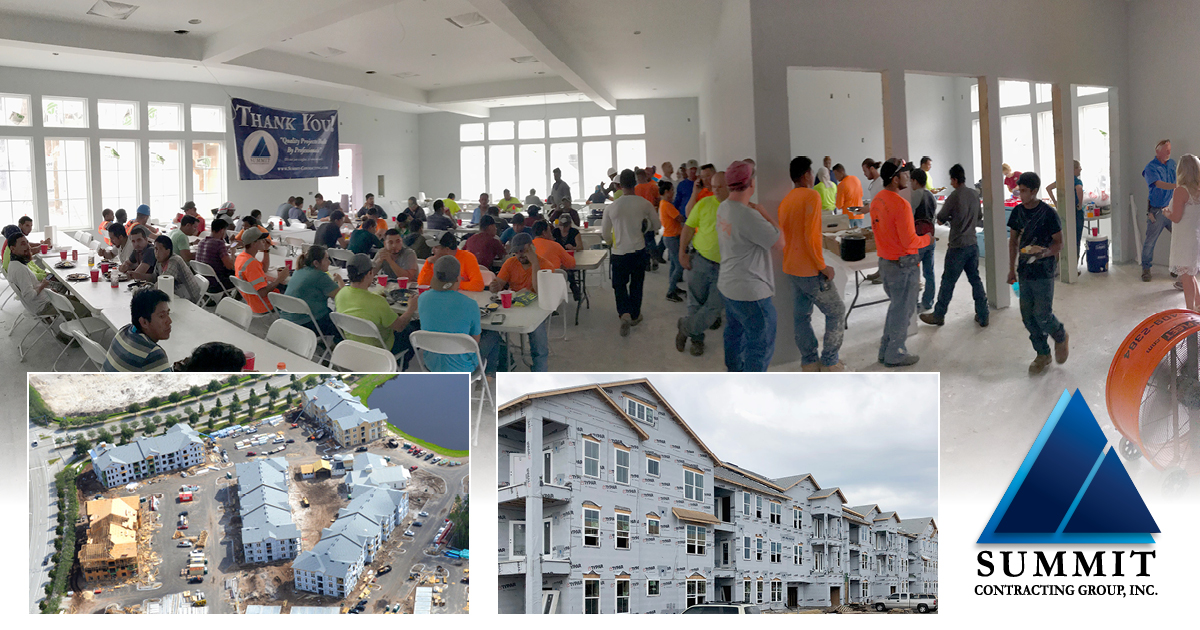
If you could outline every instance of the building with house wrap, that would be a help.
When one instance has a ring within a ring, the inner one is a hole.
[[[935,519],[903,520],[874,506],[850,508],[841,489],[821,486],[810,473],[772,479],[719,459],[645,379],[532,393],[505,404],[499,411],[498,450],[499,495],[498,502],[499,610],[503,613],[675,613],[707,601],[751,602],[769,608],[837,605],[897,592],[937,592]]]

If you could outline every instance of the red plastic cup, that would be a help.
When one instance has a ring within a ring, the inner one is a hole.
[[[568,250],[567,253],[573,258],[575,258],[575,254],[576,254],[575,250]]]
[[[106,275],[108,274],[109,268],[110,266],[108,262],[101,262],[100,267],[102,273]]]
[[[507,309],[512,307],[513,301],[513,292],[510,290],[505,290],[500,292],[501,304],[503,308]]]
[[[245,357],[246,361],[243,367],[242,371],[253,371],[255,364],[255,355],[253,351],[245,351]]]
[[[418,295],[422,294],[426,291],[429,290],[430,286],[428,285],[418,285]]]
[[[288,270],[291,271],[293,270],[293,263],[292,259],[288,258],[290,259],[285,259],[285,265]]]
[[[460,226],[464,225],[463,224],[463,222],[461,218],[458,218],[457,220],[457,224]]]
[[[408,278],[401,277],[397,279],[398,287],[401,289],[408,289],[408,282],[409,282]]]
[[[91,282],[94,283],[98,283],[99,281],[100,270],[95,268],[90,270]]]
[[[68,251],[64,250],[60,252],[60,257],[62,261],[66,261],[67,257],[67,252]]]
[[[72,248],[71,252],[71,256],[73,261],[78,261],[78,251]]]
[[[44,243],[40,245],[40,253],[44,255],[48,253],[48,245]]]
[[[1099,233],[1098,227],[1094,228],[1091,228],[1092,234],[1094,237],[1098,237],[1098,231]]]
[[[386,287],[388,280],[388,276],[385,274],[379,274],[377,277],[377,281],[380,286]]]
[[[586,220],[584,221],[583,222],[583,226],[585,229],[588,228],[589,224],[590,223]]]

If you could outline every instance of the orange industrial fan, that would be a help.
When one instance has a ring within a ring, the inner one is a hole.
[[[1106,392],[1108,410],[1115,427],[1123,437],[1118,450],[1125,459],[1134,460],[1143,456],[1156,468],[1165,472],[1164,493],[1180,494],[1187,488],[1189,476],[1200,473],[1200,336],[1200,313],[1182,309],[1175,309],[1156,314],[1141,322],[1126,338],[1116,353],[1108,373]]]

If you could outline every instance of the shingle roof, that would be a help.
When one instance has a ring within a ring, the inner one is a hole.
[[[857,513],[865,518],[870,517],[870,514],[873,509],[878,512],[880,508],[875,504],[865,504],[867,505],[853,506],[849,508],[849,509]]]
[[[786,490],[791,489],[793,486],[807,478],[811,480],[816,489],[818,490],[822,489],[815,479],[811,474],[806,473],[804,474],[794,475],[773,479],[772,483]]]
[[[356,397],[346,391],[323,384],[305,391],[305,395],[317,406],[324,409],[326,415],[344,431],[354,428],[365,422],[387,421],[387,415],[378,409],[369,409]]]
[[[261,486],[266,486],[286,491],[287,485],[287,464],[285,459],[280,457],[237,463],[235,469],[238,481],[239,494],[243,495]]]
[[[300,538],[300,531],[293,521],[288,492],[288,470],[286,460],[281,457],[275,457],[236,464],[239,498],[239,511],[242,521],[242,538],[244,543],[254,543],[273,538],[278,540]]]
[[[365,547],[368,543],[377,539],[380,535],[380,529],[378,524],[360,514],[352,514],[344,517],[340,517],[325,530],[324,536],[340,534],[348,537]]]
[[[363,548],[351,539],[342,535],[326,535],[327,529],[320,540],[311,551],[302,551],[292,563],[292,568],[338,576],[345,576],[351,568],[363,555]]]
[[[917,518],[902,519],[898,527],[899,531],[916,535],[920,535],[932,522],[936,531],[936,524],[933,517],[921,517]]]
[[[100,470],[110,469],[113,465],[137,463],[150,457],[179,451],[193,443],[198,444],[204,443],[197,432],[184,422],[173,426],[162,436],[144,437],[129,444],[108,448],[102,453],[96,454],[96,449],[92,449],[93,467]]]
[[[361,514],[381,526],[385,522],[390,519],[394,521],[394,515],[405,493],[401,491],[372,487],[354,497],[347,506],[338,511],[338,520],[356,513]]]
[[[777,497],[788,498],[778,489],[770,486],[760,481],[758,477],[751,477],[753,473],[749,473],[743,469],[723,463],[714,467],[714,478],[732,483],[755,490],[761,493]]]
[[[843,503],[847,502],[845,495],[840,490],[838,487],[833,487],[817,491],[817,492],[809,496],[808,499],[818,499],[827,498],[835,494],[839,495],[840,498]]]

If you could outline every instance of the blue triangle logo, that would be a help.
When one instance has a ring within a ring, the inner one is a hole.
[[[1016,543],[1083,544],[1149,544],[1154,542],[1152,534],[1160,530],[1114,450],[1110,446],[1081,393],[1077,389],[1073,395],[1064,392],[1005,493],[979,539],[980,544]]]
[[[264,137],[260,137],[259,142],[252,154],[252,157],[261,158],[268,158],[272,156]]]

